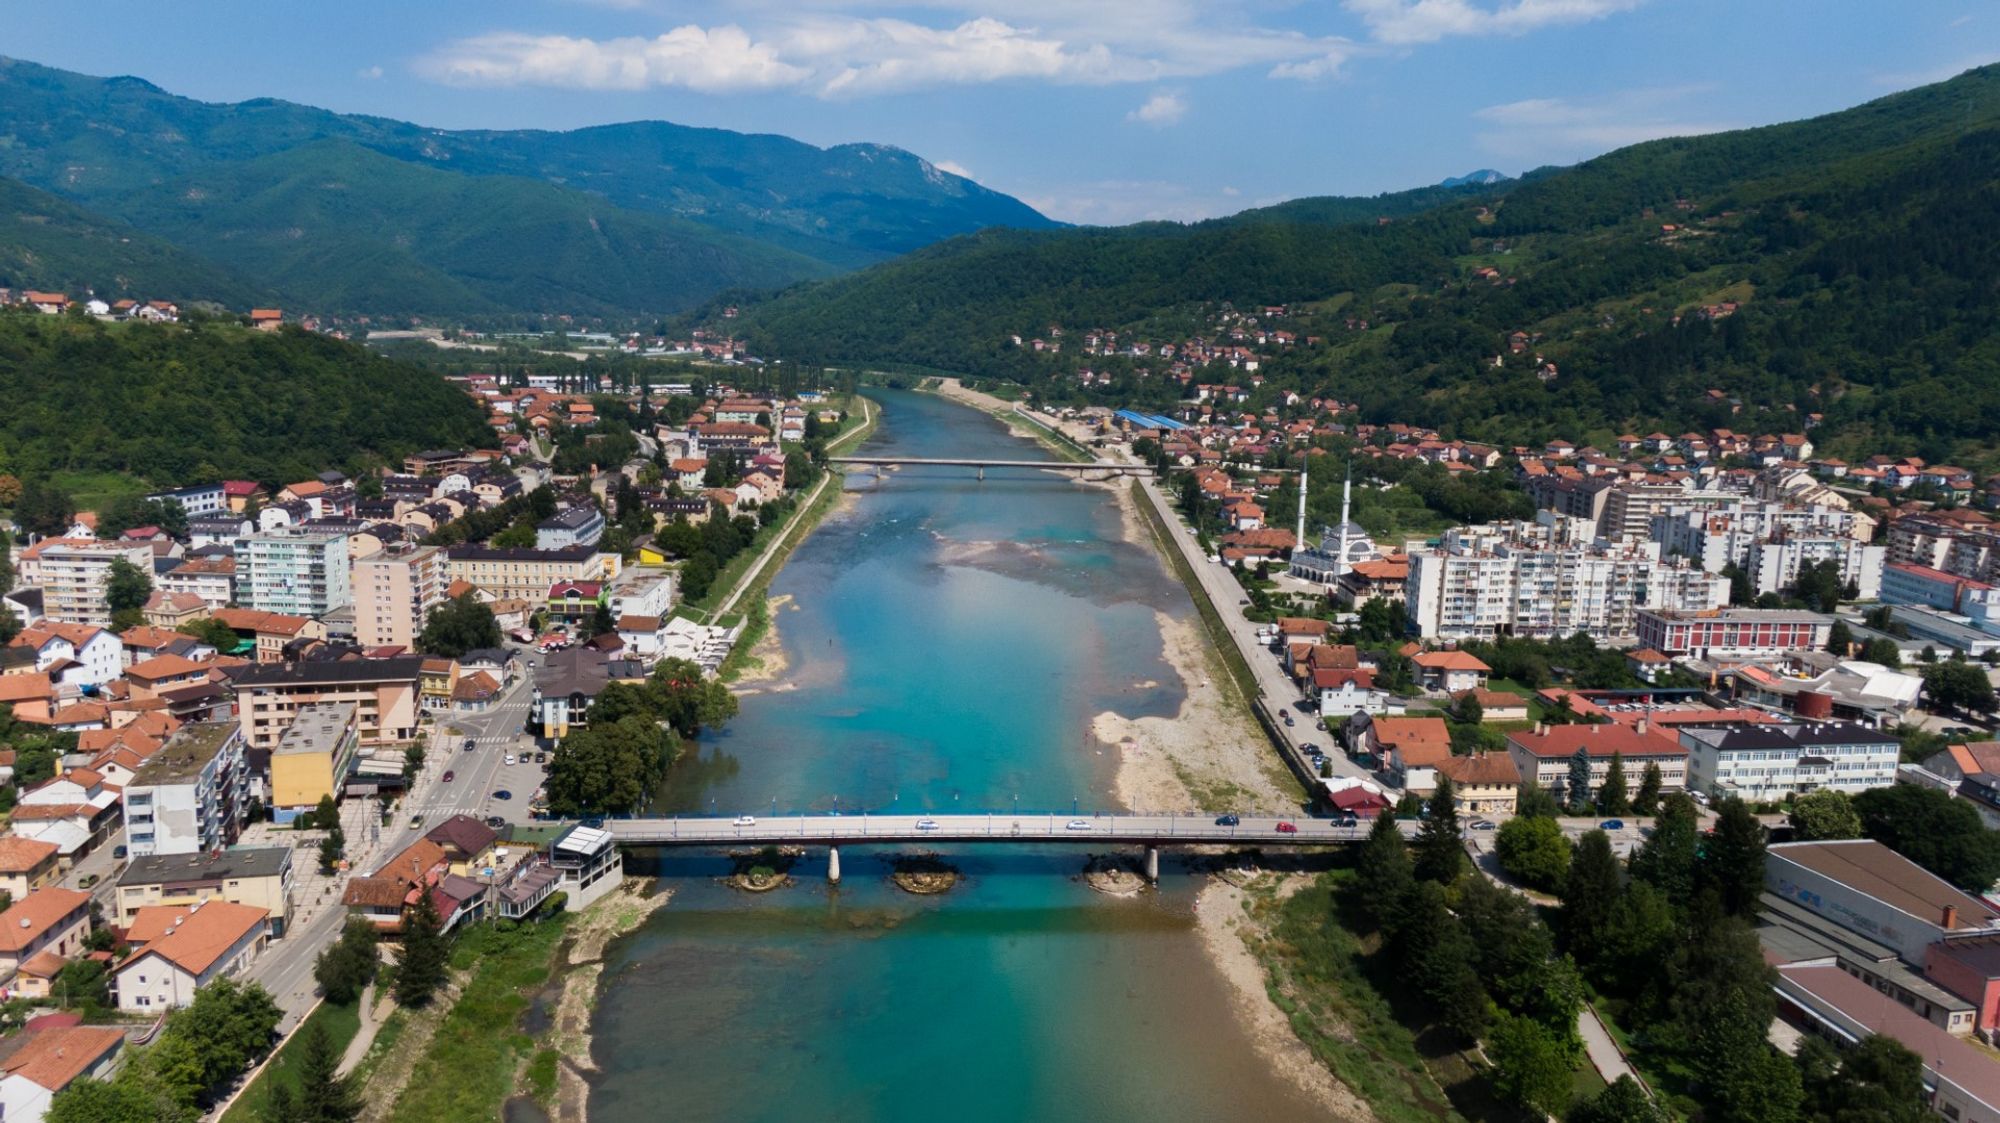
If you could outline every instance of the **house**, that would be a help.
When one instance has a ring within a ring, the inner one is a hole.
[[[81,1078],[109,1079],[119,1062],[126,1035],[121,1027],[61,1024],[27,1030],[0,1041],[0,1118],[10,1123],[42,1123],[53,1097]]]
[[[491,873],[505,844],[499,833],[475,817],[456,813],[426,833],[425,838],[441,847],[451,873],[461,876],[474,877]]]
[[[1382,788],[1369,781],[1352,777],[1338,777],[1321,779],[1323,799],[1339,814],[1350,815],[1363,820],[1372,820],[1389,811],[1394,805]]]
[[[127,932],[127,940],[137,949],[113,974],[118,1007],[127,1012],[153,1014],[190,1004],[197,989],[219,978],[235,975],[254,961],[268,943],[268,918],[264,909],[213,898],[187,906],[149,906],[138,910]]]
[[[283,320],[282,310],[277,309],[263,308],[251,309],[249,316],[251,326],[257,330],[267,332],[275,332],[282,326]]]
[[[1462,703],[1468,696],[1479,703],[1482,722],[1504,722],[1525,721],[1530,716],[1528,698],[1510,692],[1476,689],[1457,692],[1453,697],[1454,701]]]
[[[1310,688],[1322,717],[1344,716],[1362,712],[1380,714],[1387,712],[1392,701],[1389,692],[1376,687],[1372,671],[1358,668],[1311,668]]]
[[[143,608],[144,619],[148,625],[164,628],[175,628],[205,615],[208,606],[202,598],[192,593],[154,590]]]
[[[619,617],[617,624],[617,636],[624,643],[626,652],[632,657],[648,663],[657,662],[663,649],[665,640],[665,630],[663,617],[627,615]]]
[[[1355,752],[1375,755],[1383,771],[1399,778],[1399,785],[1413,792],[1423,793],[1435,789],[1435,767],[1451,755],[1450,734],[1444,719],[1433,717],[1378,717],[1363,713],[1351,718],[1347,726],[1350,746]]]
[[[452,689],[450,708],[454,713],[479,713],[488,709],[501,692],[501,685],[490,673],[483,671],[476,671],[460,675]]]
[[[46,887],[27,894],[0,914],[0,983],[7,983],[25,962],[45,950],[65,960],[81,952],[90,926],[90,894],[58,887]]]
[[[1521,773],[1511,758],[1506,752],[1477,752],[1468,755],[1448,757],[1436,765],[1436,773],[1451,780],[1458,807],[1464,812],[1483,815],[1511,814],[1515,811]]]
[[[1449,694],[1484,688],[1492,669],[1469,653],[1453,650],[1421,652],[1411,657],[1420,685],[1428,690]]]
[[[294,880],[293,849],[289,846],[237,848],[197,855],[160,855],[135,857],[118,878],[116,892],[116,924],[130,928],[142,909],[156,907],[188,907],[213,898],[266,911],[272,938],[283,938],[290,919]]]
[[[443,846],[427,838],[420,838],[383,864],[373,875],[352,877],[343,895],[343,901],[351,916],[370,921],[382,934],[397,934],[401,932],[406,909],[418,899],[417,893],[430,891],[449,871],[448,856]],[[451,920],[451,915],[440,909],[440,919]]]
[[[11,900],[22,900],[32,892],[50,885],[59,874],[58,848],[55,844],[16,835],[0,835],[0,891],[4,891]]]

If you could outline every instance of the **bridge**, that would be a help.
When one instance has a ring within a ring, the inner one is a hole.
[[[620,846],[632,847],[743,846],[829,846],[829,880],[839,881],[839,845],[950,843],[1061,845],[1134,844],[1146,848],[1146,876],[1157,881],[1159,848],[1169,845],[1244,845],[1310,847],[1353,844],[1366,838],[1372,824],[1306,817],[1228,816],[1215,812],[1120,814],[1078,814],[996,811],[991,813],[924,815],[919,814],[793,815],[777,817],[682,816],[607,820],[605,826]]]
[[[1098,460],[1084,461],[1048,461],[971,458],[928,458],[861,456],[828,457],[828,462],[834,464],[881,467],[942,466],[975,467],[981,480],[987,468],[1010,468],[1094,473],[1155,475],[1157,470],[1150,464]]]

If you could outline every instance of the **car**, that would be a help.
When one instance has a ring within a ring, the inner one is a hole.
[[[1275,830],[1280,833],[1297,833],[1298,829],[1296,825],[1287,821],[1281,821],[1276,824]]]
[[[1344,813],[1333,816],[1331,820],[1335,826],[1349,828],[1358,826],[1359,820],[1357,815]]]
[[[483,821],[489,827],[497,830],[503,828],[507,825],[507,821],[503,816],[495,815],[488,815]]]
[[[933,831],[941,829],[940,825],[933,819],[925,818],[917,821],[914,828],[920,831]]]
[[[113,855],[115,859],[122,860],[128,856],[128,846],[120,844],[114,848]]]
[[[424,822],[424,816],[421,814],[412,815],[409,825],[413,828],[422,826]]]
[[[476,751],[476,741],[472,738],[467,737],[463,742],[463,751],[468,752]]]
[[[99,882],[100,878],[98,874],[90,874],[84,876],[79,882],[79,888],[86,890],[90,889]]]
[[[741,828],[744,827],[754,827],[756,824],[755,816],[747,815],[738,815],[733,821],[733,826]]]
[[[516,756],[510,753],[505,756],[503,761],[504,765],[511,766],[516,763]]]
[[[1299,746],[1299,751],[1309,754],[1315,754],[1319,752],[1318,746],[1312,742],[1302,742]]]
[[[1625,825],[1623,821],[1619,819],[1608,819],[1599,823],[1599,829],[1607,831],[1615,831],[1624,829]]]
[[[1225,813],[1215,819],[1215,825],[1234,827],[1240,825],[1240,819],[1238,815],[1234,813]]]
[[[1064,829],[1070,831],[1088,831],[1093,829],[1090,821],[1085,819],[1073,819],[1066,824]]]
[[[446,770],[441,777],[441,782],[448,783],[455,781],[455,770]]]
[[[1709,803],[1709,798],[1705,793],[1698,791],[1693,791],[1688,794],[1692,801],[1701,806],[1706,807]]]
[[[1490,820],[1481,819],[1473,822],[1471,825],[1472,830],[1485,831],[1497,830],[1497,824]]]
[[[503,789],[492,792],[492,798],[503,801],[512,799],[513,794],[510,790]]]
[[[1283,715],[1284,722],[1288,727],[1294,725],[1294,720],[1289,712],[1285,712]]]
[[[540,751],[535,754],[535,763],[547,763],[550,759],[548,751]]]

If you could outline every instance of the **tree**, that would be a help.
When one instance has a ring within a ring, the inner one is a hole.
[[[299,1090],[291,1118],[299,1123],[352,1123],[360,1114],[363,1104],[358,1089],[338,1073],[341,1057],[323,1023],[314,1020],[304,1032],[299,1061]]]
[[[720,681],[708,678],[698,664],[686,659],[668,658],[658,662],[648,680],[648,690],[653,700],[654,713],[683,738],[693,739],[706,726],[720,726],[736,715],[738,707],[736,696]]]
[[[1747,1123],[1777,1123],[1794,1119],[1801,1096],[1798,1070],[1766,1041],[1767,1028],[1776,1012],[1775,971],[1764,961],[1757,937],[1748,923],[1700,908],[1688,936],[1677,949],[1663,978],[1673,981],[1664,1005],[1669,1019],[1657,1036],[1693,1069],[1702,1085],[1709,1117]]]
[[[501,631],[491,609],[473,593],[468,592],[432,608],[417,639],[418,648],[426,653],[448,658],[457,658],[472,650],[498,647],[502,641]]]
[[[1627,797],[1627,786],[1621,753],[1615,751],[1609,763],[1605,781],[1597,795],[1597,808],[1600,813],[1609,816],[1620,816],[1631,813],[1631,804]]]
[[[352,918],[347,921],[340,938],[321,953],[315,964],[314,975],[326,1000],[337,1005],[344,1005],[355,1001],[375,977],[379,962],[376,930],[372,922],[359,918]]]
[[[1405,840],[1393,816],[1385,813],[1377,817],[1357,856],[1355,885],[1361,908],[1382,927],[1391,928],[1403,902],[1414,884],[1414,875]]]
[[[1435,790],[1426,804],[1426,816],[1414,844],[1414,867],[1417,878],[1448,885],[1457,879],[1465,864],[1466,857],[1460,832],[1452,781],[1441,773],[1437,778]]]
[[[1853,799],[1864,833],[1969,893],[1982,893],[2000,878],[2000,836],[1986,829],[1974,806],[1946,792],[1913,785],[1897,784],[1865,791]]]
[[[263,1123],[291,1123],[299,1118],[299,1106],[291,1084],[282,1080],[272,1079],[262,1113]]]
[[[1950,709],[1969,714],[1983,714],[1992,712],[1996,706],[1995,693],[1984,668],[1975,664],[1953,660],[1925,666],[1922,671],[1925,694],[1933,709]]]
[[[1837,608],[1844,591],[1840,563],[1831,559],[1822,561],[1801,563],[1793,587],[1793,595],[1815,611],[1830,614]]]
[[[600,602],[593,610],[587,628],[590,638],[613,633],[617,630],[617,623],[608,606]]]
[[[1651,1099],[1642,1087],[1629,1075],[1622,1076],[1591,1099],[1580,1104],[1564,1117],[1565,1123],[1670,1123],[1670,1116]]]
[[[1665,895],[1649,882],[1634,879],[1628,882],[1605,922],[1591,976],[1601,986],[1623,993],[1633,993],[1637,984],[1653,977],[1674,951],[1680,936],[1679,918]]]
[[[1560,928],[1569,950],[1579,963],[1589,965],[1598,959],[1610,913],[1621,891],[1621,878],[1618,861],[1612,849],[1609,837],[1604,831],[1594,829],[1584,833],[1575,846],[1561,893]]]
[[[162,1102],[160,1098],[136,1081],[125,1079],[122,1072],[120,1078],[109,1081],[88,1077],[78,1078],[53,1097],[43,1118],[46,1123],[161,1123],[165,1120],[193,1118],[193,1110]]]
[[[566,736],[552,756],[545,785],[551,810],[559,815],[595,812],[623,813],[639,806],[678,749],[678,739],[651,717],[635,712],[612,723],[593,719],[591,726]]]
[[[1701,853],[1697,869],[1697,884],[1716,893],[1722,909],[1728,916],[1749,917],[1755,913],[1758,899],[1763,890],[1766,844],[1766,832],[1744,801],[1731,796],[1719,806],[1716,823]]]
[[[403,920],[402,949],[395,980],[395,1000],[400,1006],[413,1008],[427,1005],[445,980],[448,950],[447,942],[441,931],[441,920],[429,893],[420,893],[414,903],[406,906]]]
[[[331,794],[323,794],[311,814],[311,826],[328,830],[338,830],[341,825],[338,807]]]
[[[1590,782],[1591,769],[1587,747],[1579,747],[1570,759],[1564,791],[1564,795],[1569,812],[1573,815],[1588,815],[1592,808]]]
[[[331,875],[338,869],[339,863],[344,858],[344,832],[336,826],[322,840],[318,849],[318,859],[319,867],[323,875]]]
[[[225,654],[232,652],[241,639],[235,631],[212,617],[202,617],[180,625],[176,631],[191,636]]]
[[[1451,915],[1444,888],[1436,882],[1417,880],[1409,894],[1407,908],[1392,936],[1410,982],[1431,1002],[1439,1022],[1467,1040],[1477,1040],[1484,1031],[1491,1006],[1478,973],[1478,953],[1464,927]]]
[[[1649,761],[1643,773],[1640,785],[1631,802],[1631,812],[1636,815],[1649,816],[1657,814],[1663,787],[1663,777],[1657,762]]]
[[[1852,630],[1845,620],[1836,619],[1829,629],[1829,638],[1824,649],[1828,652],[1844,658],[1848,657],[1853,648],[1855,640]]]
[[[1796,1058],[1804,1096],[1802,1118],[1809,1123],[1919,1123],[1932,1118],[1923,1084],[1922,1059],[1895,1038],[1876,1033],[1840,1052],[1816,1036],[1805,1037]]]
[[[1492,1077],[1495,1090],[1506,1100],[1551,1116],[1569,1106],[1572,1083],[1572,1060],[1554,1036],[1532,1019],[1503,1014],[1495,1021],[1483,1044],[1493,1064]]]
[[[1508,874],[1527,886],[1552,893],[1562,886],[1571,858],[1571,846],[1554,818],[1522,817],[1518,815],[1501,825],[1495,840],[1496,855],[1502,867]]]
[[[1557,818],[1563,809],[1553,795],[1534,781],[1532,777],[1525,777],[1517,791],[1515,817]]]
[[[1836,789],[1822,789],[1794,797],[1788,819],[1796,838],[1803,841],[1850,839],[1861,837],[1861,821],[1848,794]]]
[[[75,521],[75,503],[68,493],[53,485],[31,480],[23,485],[19,496],[14,505],[14,521],[24,532],[41,537],[59,536],[66,532]]]
[[[423,740],[420,739],[411,743],[405,750],[402,774],[406,790],[412,786],[425,764],[425,746]]]
[[[1691,902],[1695,890],[1699,835],[1695,805],[1685,793],[1676,792],[1666,796],[1654,825],[1654,831],[1633,854],[1630,865],[1633,878],[1647,882],[1659,890],[1668,901],[1678,907],[1684,907]]]
[[[1457,699],[1455,708],[1458,720],[1468,725],[1477,726],[1483,723],[1484,719],[1483,707],[1477,696],[1477,692],[1468,690]]]
[[[1900,650],[1894,641],[1886,638],[1877,637],[1866,640],[1859,654],[1860,660],[1894,669],[1902,666]]]
[[[115,627],[121,629],[143,622],[142,611],[152,592],[151,576],[123,557],[113,559],[107,568],[105,598]]]
[[[281,1013],[263,987],[225,978],[212,981],[197,991],[191,1004],[171,1014],[158,1051],[171,1042],[182,1055],[169,1063],[156,1056],[157,1063],[177,1065],[201,1096],[212,1096],[227,1088],[245,1067],[269,1050]]]
[[[490,545],[497,548],[533,548],[539,538],[533,521],[524,518],[496,532],[489,541]]]

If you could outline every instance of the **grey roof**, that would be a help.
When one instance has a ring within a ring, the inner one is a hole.
[[[537,524],[537,529],[580,529],[603,517],[594,507],[584,506],[573,506],[559,511]]]
[[[276,876],[291,864],[292,849],[285,847],[228,849],[217,854],[149,855],[134,857],[117,882],[120,887],[153,884],[172,884]]]
[[[361,659],[291,664],[260,664],[244,667],[235,680],[239,688],[372,682],[390,680],[416,680],[422,661],[420,656],[399,656],[385,659]]]
[[[527,547],[494,547],[468,544],[450,547],[447,552],[449,559],[475,561],[521,561],[580,562],[592,557],[597,550],[591,545],[580,545],[556,549],[542,549]]]
[[[237,722],[188,723],[174,732],[164,745],[142,763],[130,782],[131,788],[184,783],[199,776],[202,770],[238,732]]]
[[[1789,749],[1829,745],[1897,745],[1899,740],[1893,735],[1864,725],[1844,723],[1807,723],[1803,724],[1771,724],[1689,729],[1687,735],[1723,750]]]

